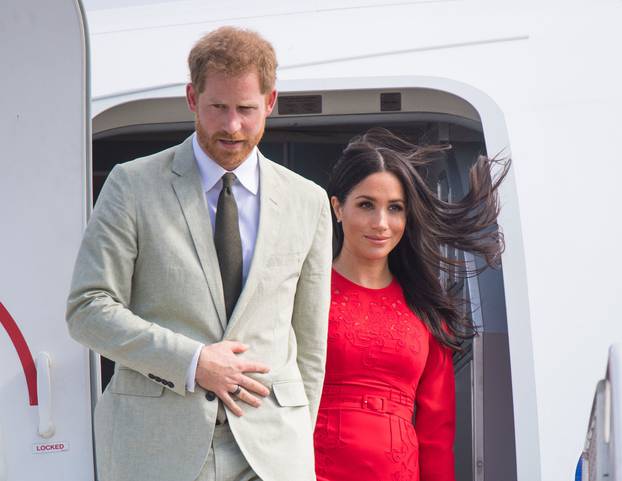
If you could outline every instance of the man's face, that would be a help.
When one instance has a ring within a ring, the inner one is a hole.
[[[276,89],[266,94],[261,94],[258,74],[254,70],[235,76],[228,76],[222,73],[207,73],[203,91],[199,93],[192,84],[188,84],[186,90],[188,104],[191,111],[195,113],[195,126],[199,143],[207,154],[226,170],[232,171],[241,164],[259,142],[264,132],[266,117],[272,112],[276,99]]]

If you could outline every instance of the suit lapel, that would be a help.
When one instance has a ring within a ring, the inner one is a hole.
[[[213,240],[213,236],[209,214],[206,207],[204,194],[199,172],[197,167],[192,148],[192,137],[188,137],[177,149],[174,156],[172,169],[175,176],[172,182],[173,188],[177,197],[187,224],[203,271],[208,285],[211,296],[218,313],[220,323],[223,329],[227,326],[222,283],[218,266],[218,260]]]
[[[280,189],[278,175],[265,157],[259,152],[260,186],[260,208],[258,232],[252,261],[247,279],[227,327],[227,332],[241,318],[257,288],[262,277],[266,272],[266,265],[270,256],[273,252],[272,247],[278,237],[279,217],[279,203],[283,201],[280,197]]]

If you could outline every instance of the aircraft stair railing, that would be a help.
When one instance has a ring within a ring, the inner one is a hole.
[[[618,344],[610,347],[606,378],[598,382],[593,403],[585,442],[585,446],[577,467],[575,481],[622,481],[622,345]]]

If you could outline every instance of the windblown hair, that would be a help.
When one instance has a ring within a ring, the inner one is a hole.
[[[223,73],[229,76],[236,76],[255,69],[259,77],[260,89],[261,93],[266,94],[275,88],[277,62],[275,51],[271,44],[257,33],[252,31],[233,27],[225,26],[211,32],[202,37],[194,46],[189,54],[188,63],[192,83],[199,93],[203,91],[208,72],[216,72]]]
[[[436,146],[422,147],[411,144],[382,128],[373,128],[363,135],[352,139],[333,169],[328,187],[328,195],[344,203],[350,192],[369,175],[379,172],[389,172],[395,175],[402,185],[406,199],[406,227],[402,239],[389,255],[389,269],[401,285],[409,308],[421,318],[433,335],[443,344],[458,351],[463,341],[475,335],[476,331],[471,319],[462,310],[465,300],[441,284],[439,276],[441,270],[458,277],[469,277],[477,274],[487,266],[479,269],[444,255],[441,246],[449,246],[483,256],[488,266],[498,265],[504,246],[503,237],[496,223],[499,211],[498,187],[509,171],[510,161],[504,162],[498,175],[493,179],[492,168],[497,162],[481,155],[469,171],[470,189],[463,199],[453,203],[441,200],[426,183],[426,175],[430,164],[439,158],[451,146]],[[339,255],[343,246],[344,233],[333,212],[333,224],[336,240],[334,258]]]

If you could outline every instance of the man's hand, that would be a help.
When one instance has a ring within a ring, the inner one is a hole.
[[[267,396],[270,391],[260,383],[245,375],[246,372],[265,373],[269,372],[269,367],[262,363],[242,360],[235,354],[244,352],[248,349],[247,345],[233,341],[222,341],[217,343],[204,346],[200,354],[196,371],[196,381],[202,388],[214,392],[235,415],[242,416],[243,412],[233,399],[231,393],[235,392],[238,386],[241,388],[240,392],[236,395],[237,399],[255,407],[259,407],[261,402],[253,393],[263,397]]]

